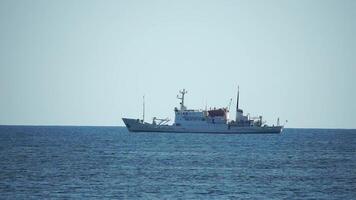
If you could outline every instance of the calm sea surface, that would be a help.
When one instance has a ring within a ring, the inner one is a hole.
[[[356,130],[287,129],[280,135],[224,135],[204,134],[128,133],[126,129],[121,127],[52,127],[0,126],[0,199],[61,199],[65,198],[84,199],[356,199]]]

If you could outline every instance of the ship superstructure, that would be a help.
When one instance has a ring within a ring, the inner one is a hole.
[[[279,119],[276,126],[267,126],[262,120],[262,116],[251,118],[247,115],[243,115],[243,110],[239,108],[239,88],[237,94],[236,116],[235,120],[229,120],[229,108],[227,107],[201,110],[187,109],[184,102],[187,91],[184,89],[179,91],[180,95],[176,95],[180,102],[180,106],[174,108],[175,116],[173,124],[169,125],[169,119],[159,119],[154,116],[152,123],[148,123],[144,121],[144,116],[142,120],[138,119],[122,118],[129,131],[134,132],[180,132],[203,133],[227,133],[225,134],[234,133],[236,134],[241,133],[281,133],[284,127],[279,125]]]

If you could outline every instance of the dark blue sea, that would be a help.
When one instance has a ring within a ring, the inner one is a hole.
[[[161,133],[129,133],[124,127],[55,127],[23,126],[0,126],[0,199],[356,199],[356,130],[296,129],[285,129],[281,135],[233,135]]]

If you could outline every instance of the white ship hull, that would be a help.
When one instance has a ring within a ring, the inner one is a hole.
[[[130,132],[163,132],[186,133],[207,133],[230,134],[278,134],[282,132],[284,126],[271,126],[253,127],[255,126],[248,127],[244,127],[234,126],[226,124],[207,124],[199,126],[186,126],[164,125],[156,125],[148,123],[143,123],[137,119],[123,118],[124,123]]]

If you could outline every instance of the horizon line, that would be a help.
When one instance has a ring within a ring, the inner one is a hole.
[[[126,128],[126,126],[124,125],[75,125],[61,124],[57,125],[53,124],[45,125],[47,124],[0,124],[0,128],[2,126],[12,127],[16,126],[29,127],[122,127]],[[356,128],[335,128],[317,127],[284,127],[284,129],[322,129],[335,130],[339,129],[346,130],[356,130]]]

